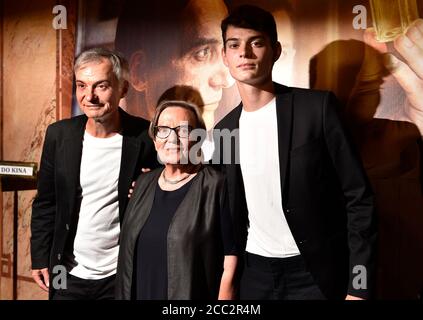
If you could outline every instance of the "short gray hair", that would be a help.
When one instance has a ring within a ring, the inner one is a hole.
[[[170,107],[181,107],[185,109],[190,111],[195,117],[196,121],[195,127],[192,129],[202,129],[206,133],[206,128],[205,123],[201,115],[199,107],[195,103],[179,100],[162,100],[157,107],[149,128],[149,134],[152,139],[155,140],[155,132],[158,121],[161,114],[164,110]]]
[[[121,85],[126,81],[128,81],[129,75],[129,66],[128,62],[121,53],[108,49],[98,47],[100,48],[95,48],[89,49],[80,53],[76,59],[74,66],[74,72],[76,72],[85,64],[91,62],[100,62],[105,59],[109,60],[112,65],[114,75],[115,75]]]

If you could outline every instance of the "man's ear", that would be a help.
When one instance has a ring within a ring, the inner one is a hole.
[[[222,51],[221,53],[223,62],[226,67],[228,67],[228,65],[226,55],[225,47],[226,46],[222,47]]]
[[[279,59],[282,52],[282,47],[280,42],[278,40],[274,48],[274,54],[273,61],[275,62]]]
[[[140,50],[133,53],[130,58],[129,63],[129,80],[134,89],[138,91],[145,91],[147,87],[147,81],[144,76],[146,73],[145,67],[146,65],[146,58],[144,52]]]
[[[127,95],[129,87],[129,82],[125,80],[122,85],[121,99],[123,98]]]

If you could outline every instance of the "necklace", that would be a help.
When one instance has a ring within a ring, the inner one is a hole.
[[[180,179],[176,180],[168,180],[165,175],[165,170],[163,170],[163,174],[162,175],[165,182],[169,184],[173,184],[173,185],[177,184],[186,179],[189,177],[190,177],[191,174],[189,174],[185,176]]]

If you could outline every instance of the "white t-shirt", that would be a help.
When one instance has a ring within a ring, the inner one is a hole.
[[[251,253],[267,257],[276,257],[281,258],[299,255],[300,253],[287,222],[283,211],[282,204],[278,143],[278,133],[276,113],[276,99],[273,100],[258,110],[253,112],[242,111],[239,124],[240,130],[240,163],[244,184],[250,225],[248,234],[246,250]]]
[[[67,257],[71,269],[70,274],[83,279],[101,279],[112,275],[116,273],[117,262],[119,247],[118,243],[120,231],[118,193],[118,186],[123,139],[122,135],[117,134],[109,138],[96,138],[85,132],[84,137],[80,173],[80,182],[82,189],[82,200],[79,215],[79,219],[74,244],[74,257]]]
[[[203,155],[203,161],[207,162],[212,159],[213,154],[215,149],[214,150],[215,147],[213,139],[213,136],[211,132],[207,132],[207,135],[202,144],[201,148]]]

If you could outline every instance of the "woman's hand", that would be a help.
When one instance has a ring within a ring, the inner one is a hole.
[[[231,300],[235,299],[235,290],[233,281],[237,265],[238,257],[233,255],[229,255],[224,257],[224,268],[221,280],[218,298],[218,300]]]

